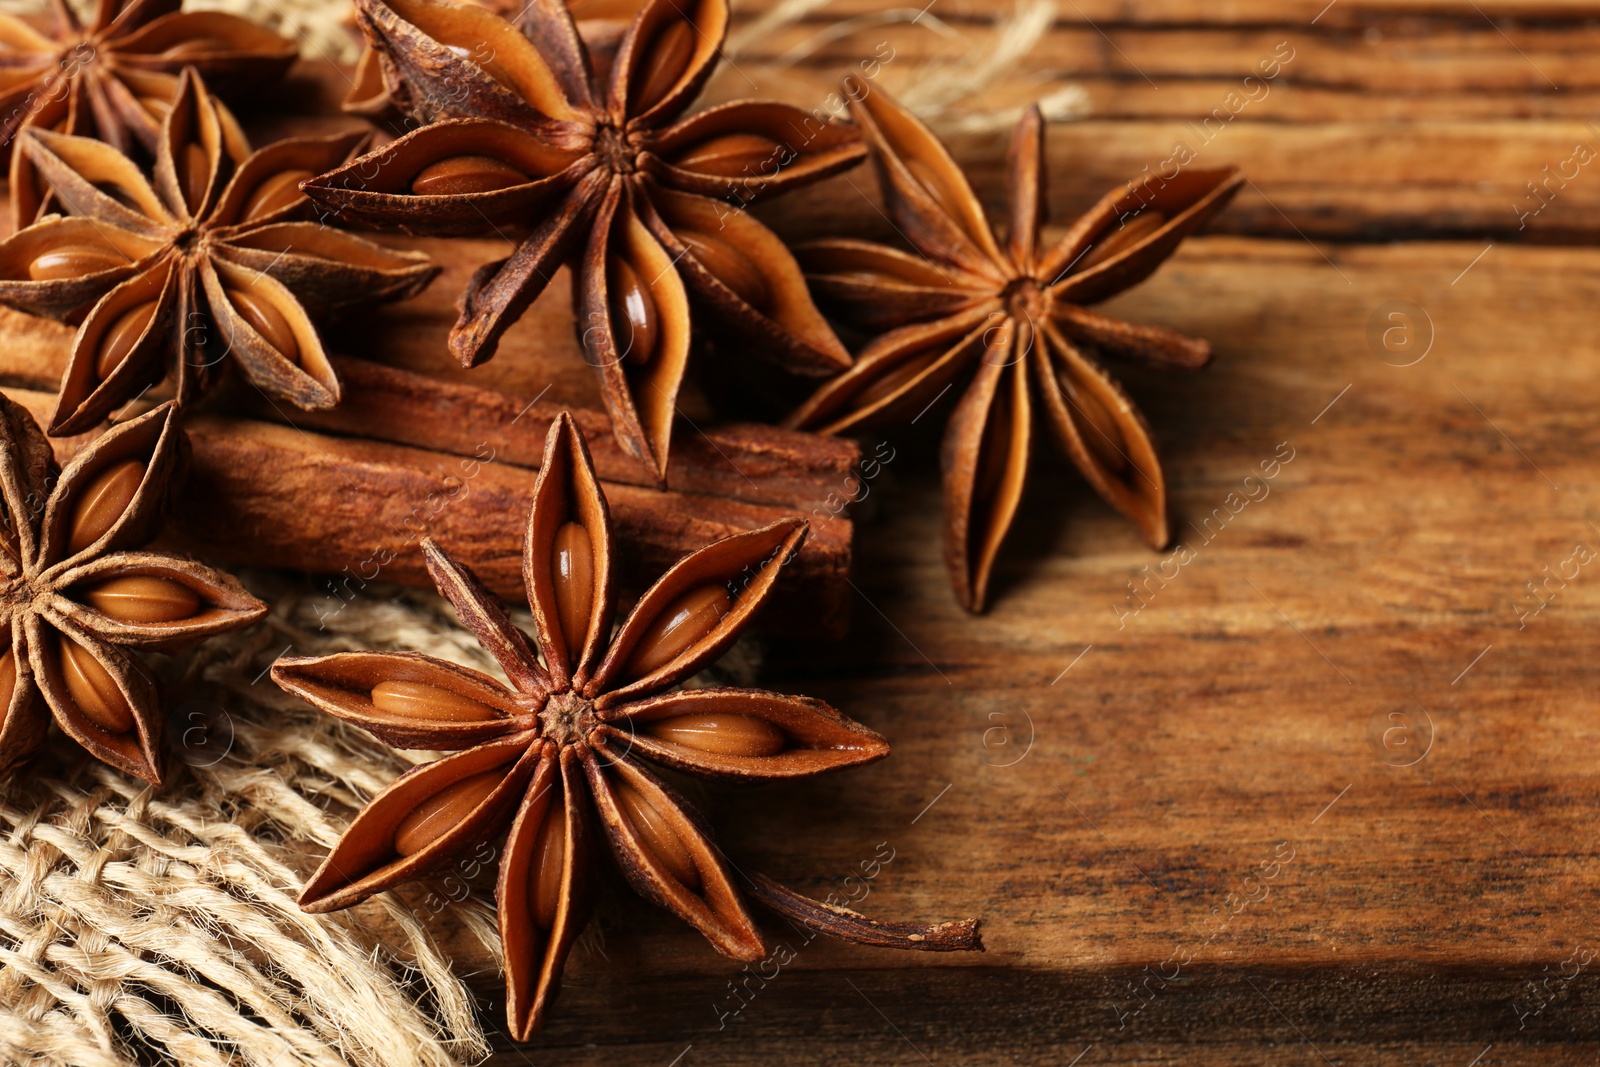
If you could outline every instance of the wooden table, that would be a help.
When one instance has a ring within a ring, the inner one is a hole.
[[[1006,126],[980,115],[1048,94],[1084,114],[1050,128],[1051,210],[1062,221],[1186,141],[1206,164],[1239,163],[1252,181],[1214,228],[1109,311],[1214,340],[1216,364],[1198,377],[1125,374],[1165,453],[1177,534],[1195,557],[1177,569],[1142,544],[1058,457],[1042,457],[998,572],[992,611],[975,619],[956,608],[940,557],[936,426],[887,436],[895,455],[857,510],[854,631],[846,642],[770,641],[762,684],[824,698],[892,739],[888,762],[814,782],[705,794],[729,855],[814,895],[859,892],[846,876],[873,869],[861,910],[890,919],[985,917],[986,955],[938,956],[847,948],[774,928],[797,955],[775,978],[752,980],[682,924],[617,887],[572,962],[548,1029],[527,1048],[501,1041],[492,1067],[538,1064],[1327,1064],[1484,1065],[1595,1062],[1600,1055],[1600,932],[1596,932],[1597,686],[1588,643],[1600,611],[1595,312],[1600,274],[1600,166],[1574,159],[1600,145],[1600,7],[1549,0],[1345,0],[1058,4],[1038,43],[979,73],[1015,12],[1009,0],[947,0],[885,12],[885,0],[840,0],[793,25],[738,42],[708,100],[756,92],[818,107],[839,75],[891,43],[880,84],[953,99],[940,126],[997,209]],[[763,211],[787,235],[886,231],[867,168]],[[736,31],[746,33],[777,0],[740,3]],[[482,972],[489,1020],[498,1019],[495,973]],[[821,40],[827,26],[858,15],[856,32]],[[1245,481],[1276,458],[1275,478]]]
[[[1214,340],[1216,364],[1193,379],[1128,374],[1166,454],[1177,531],[1196,559],[1130,605],[1128,586],[1160,561],[1056,458],[1039,466],[1002,562],[993,610],[974,620],[955,607],[941,562],[934,435],[889,435],[898,455],[858,513],[855,631],[846,643],[771,646],[766,683],[823,697],[888,734],[896,749],[887,763],[814,783],[711,794],[729,854],[818,895],[833,890],[885,841],[893,853],[861,909],[896,918],[984,915],[987,955],[943,958],[812,944],[719,1029],[737,971],[671,918],[618,896],[600,953],[575,956],[553,1024],[526,1054],[507,1048],[492,1063],[864,1063],[1503,1064],[1596,1062],[1600,1021],[1596,957],[1597,680],[1589,644],[1600,609],[1595,310],[1600,281],[1600,170],[1584,165],[1520,231],[1526,186],[1599,141],[1595,4],[1347,0],[1308,3],[1078,0],[1058,6],[1044,40],[963,105],[1005,107],[1074,82],[1088,90],[1089,118],[1051,126],[1052,208],[1060,221],[1170,150],[1286,41],[1295,59],[1201,151],[1205,163],[1238,162],[1253,180],[1217,226],[1111,311]],[[738,54],[738,69],[766,93],[820,101],[835,74],[890,40],[899,56],[880,76],[893,92],[940,62],[968,71],[1011,4],[987,0],[931,8],[960,38],[909,25],[864,29],[781,71],[776,60],[834,19],[881,8],[880,0],[838,3]],[[771,216],[792,233],[883,225],[871,203],[840,181]],[[953,138],[996,206],[1004,133]],[[1286,442],[1294,458],[1236,515],[1226,503]],[[749,91],[739,73],[723,72],[712,97]],[[741,26],[770,4],[743,4]]]

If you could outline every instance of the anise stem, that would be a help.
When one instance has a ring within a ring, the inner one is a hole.
[[[980,930],[981,920],[976,918],[948,921],[929,925],[910,923],[888,923],[870,919],[844,907],[829,905],[804,896],[760,873],[749,875],[749,895],[776,913],[836,940],[875,947],[925,951],[984,951]]]

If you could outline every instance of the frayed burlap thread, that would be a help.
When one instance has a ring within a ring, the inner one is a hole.
[[[1019,62],[1046,43],[1057,13],[1055,0],[1015,0],[1011,11],[985,25],[960,13],[949,22],[942,18],[943,7],[923,4],[886,5],[882,10],[851,14],[836,0],[775,0],[732,28],[725,48],[730,61],[754,60],[778,70],[803,63],[818,52],[844,52],[834,65],[841,73],[851,68],[850,44],[859,44],[861,60],[870,56],[880,27],[911,26],[917,31],[965,43],[958,56],[896,61],[884,74],[885,85],[942,135],[1008,133],[1027,104],[1037,102],[1049,122],[1083,119],[1093,112],[1089,96],[1083,86],[1055,81],[1041,83],[1018,78]],[[186,8],[227,10],[250,17],[298,41],[304,55],[349,63],[358,55],[358,40],[349,26],[350,7],[344,0],[188,0]],[[797,42],[776,57],[770,53],[770,42],[797,28],[804,31]],[[752,11],[755,6],[732,0],[736,16]],[[26,4],[32,0],[0,0],[0,8],[9,3]]]
[[[266,1067],[444,1067],[481,1060],[488,1051],[471,996],[410,906],[384,895],[362,910],[328,916],[304,915],[294,898],[309,868],[341,834],[351,811],[422,754],[399,754],[281,694],[259,674],[286,643],[303,652],[356,648],[401,632],[412,646],[484,667],[456,642],[442,606],[421,594],[393,592],[349,604],[296,596],[294,582],[257,575],[251,583],[278,606],[267,624],[161,666],[176,705],[170,725],[179,759],[167,787],[159,792],[89,759],[60,736],[0,790],[0,1063],[80,1067],[137,1063]],[[491,910],[480,895],[449,905],[448,925],[480,938],[490,956],[498,951]]]

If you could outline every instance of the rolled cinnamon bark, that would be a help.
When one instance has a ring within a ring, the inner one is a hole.
[[[468,456],[487,443],[494,445],[500,461],[537,468],[550,423],[567,405],[444,380],[366,360],[334,356],[332,362],[346,389],[341,405],[324,411],[289,413],[295,424]],[[821,508],[845,493],[860,455],[859,447],[849,440],[748,423],[728,424],[700,429],[680,423],[673,443],[667,476],[670,488],[686,493],[704,493],[754,503]],[[596,410],[575,410],[572,415],[587,438],[598,475],[607,481],[652,486],[655,478],[617,444],[607,414]],[[251,407],[250,414],[272,421],[280,416],[268,404]]]
[[[520,554],[535,471],[503,461],[492,444],[461,456],[360,438],[338,437],[250,419],[203,414],[185,421],[194,448],[189,478],[172,514],[171,533],[178,546],[213,560],[243,565],[292,568],[329,576],[335,594],[353,599],[373,580],[430,587],[418,547],[422,536],[434,537],[500,596],[515,604],[523,597]],[[842,636],[847,626],[851,522],[824,509],[750,503],[706,494],[659,490],[607,482],[604,486],[621,542],[624,588],[637,592],[683,555],[713,540],[797,513],[812,519],[811,535],[797,557],[787,565],[760,624],[768,631],[822,637]],[[6,393],[43,420],[54,407],[53,393],[7,388]],[[92,435],[57,440],[57,453],[65,459]]]
[[[344,400],[334,409],[310,412],[276,405],[243,386],[216,400],[213,408],[254,418],[471,457],[492,446],[498,461],[537,469],[548,425],[561,410],[570,410],[588,439],[598,474],[609,482],[654,486],[654,476],[617,445],[608,415],[601,411],[450,380],[445,377],[343,355],[330,359],[344,386]],[[853,441],[743,422],[702,429],[681,424],[674,440],[667,481],[674,490],[801,509],[837,509],[849,490],[861,451]],[[0,380],[30,389],[54,390],[60,380],[73,335],[72,327],[0,306]]]

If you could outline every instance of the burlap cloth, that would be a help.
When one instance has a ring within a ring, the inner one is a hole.
[[[58,734],[22,772],[0,785],[0,1064],[96,1067],[129,1064],[402,1067],[475,1062],[489,1051],[473,999],[410,906],[381,895],[372,906],[388,913],[382,936],[368,928],[373,912],[307,916],[293,902],[302,879],[342,832],[350,813],[423,754],[396,752],[282,694],[264,675],[273,659],[291,645],[296,655],[359,648],[405,648],[428,652],[496,674],[496,667],[455,626],[442,602],[428,594],[373,586],[349,604],[318,593],[308,579],[253,573],[246,581],[275,607],[267,623],[174,660],[153,657],[167,684],[173,759],[169,784],[158,793],[94,762]],[[896,93],[946,132],[1003,130],[1015,120],[1017,107],[981,112],[960,107],[1038,44],[1054,17],[1049,0],[1019,0],[1014,16],[993,27],[962,59],[896,71]],[[348,60],[354,53],[343,0],[191,0],[190,8],[223,8],[245,14],[300,40],[304,55]],[[730,36],[733,57],[777,27],[826,14],[827,0],[785,0]],[[491,952],[499,952],[491,908],[481,895],[448,906],[434,921],[479,937]],[[802,62],[810,52],[866,26],[912,19],[918,8],[902,7],[819,30],[778,62]],[[1087,110],[1082,90],[1067,85],[1044,96],[1047,118],[1067,118]],[[932,33],[955,33],[928,8],[917,23]],[[27,14],[43,7],[29,0],[0,0],[0,10]]]
[[[386,946],[353,914],[305,916],[293,902],[303,877],[341,833],[348,813],[423,754],[394,751],[282,694],[263,672],[291,643],[298,654],[366,647],[411,647],[492,672],[496,668],[453,625],[442,602],[427,594],[391,589],[348,603],[309,592],[310,582],[257,573],[246,580],[275,606],[266,623],[175,660],[150,657],[168,687],[172,760],[169,784],[159,792],[91,760],[61,735],[0,790],[0,1062],[88,1067],[136,1062],[199,1065],[441,1065],[481,1060],[487,1049],[468,993],[408,906],[379,897],[389,921]],[[469,899],[436,920],[477,933],[496,950],[492,911],[482,899]]]

